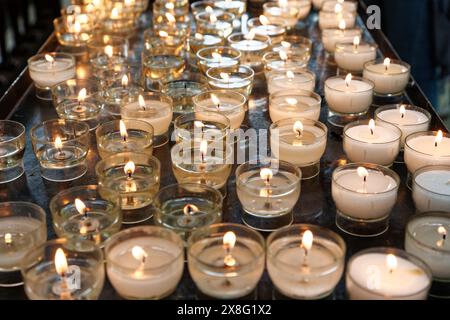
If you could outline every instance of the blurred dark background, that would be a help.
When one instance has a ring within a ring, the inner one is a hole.
[[[411,64],[413,75],[424,91],[427,96],[450,128],[450,0],[363,0],[369,5],[373,4],[379,6],[381,10],[381,24],[382,28],[403,60]],[[25,66],[28,58],[36,52],[53,30],[52,19],[60,15],[59,11],[61,7],[69,2],[69,0],[0,0],[0,97],[4,93]]]

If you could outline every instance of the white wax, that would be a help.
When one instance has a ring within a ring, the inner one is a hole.
[[[356,168],[342,171],[335,175],[332,184],[332,196],[338,210],[345,215],[354,218],[368,220],[382,218],[389,215],[396,202],[398,186],[396,181],[391,177],[385,175],[381,172],[369,169],[369,175],[366,182],[358,175]]]
[[[239,129],[245,117],[246,110],[244,106],[239,106],[242,102],[242,101],[224,97],[220,97],[220,102],[219,106],[215,105],[214,104],[211,99],[209,99],[199,102],[199,104],[195,106],[195,111],[200,113],[203,111],[207,111],[218,112],[226,116],[230,120],[230,129]]]
[[[145,100],[146,107],[145,111],[137,102],[129,103],[121,108],[121,113],[122,119],[136,119],[144,121],[151,124],[154,129],[154,136],[161,135],[167,132],[171,123],[173,114],[172,107],[170,104],[163,102],[152,100]],[[130,113],[135,113],[131,117]]]
[[[357,48],[351,43],[348,44],[342,44],[342,49],[335,49],[335,60],[339,68],[343,69],[350,72],[359,73],[364,70],[364,64],[368,62],[376,59],[376,55],[377,53],[375,47],[368,44],[360,44]]]
[[[286,100],[287,96],[281,96],[270,98],[269,112],[272,122],[276,122],[283,119],[296,118],[303,118],[312,120],[317,121],[320,115],[320,101],[318,101],[312,97],[295,94],[295,90],[292,95],[288,97],[297,101],[295,104],[289,103]]]
[[[423,113],[419,111],[411,110],[407,109],[403,118],[401,114],[398,109],[389,109],[378,113],[377,117],[379,119],[397,126],[402,132],[401,145],[403,147],[406,137],[411,134],[417,132],[423,131],[427,131],[429,127],[430,123],[430,119]]]
[[[290,127],[287,133],[284,129],[280,130],[279,140],[276,134],[271,133],[271,150],[274,156],[278,159],[289,162],[297,166],[302,167],[310,165],[318,162],[324,153],[326,148],[326,144],[327,140],[322,129],[311,125],[304,124],[304,134],[311,134],[316,137],[316,141],[306,144],[293,143],[295,140],[295,134]]]
[[[242,40],[238,42],[230,44],[232,48],[242,51],[247,52],[252,52],[265,50],[268,46],[268,44],[264,42],[257,40]]]
[[[64,58],[55,58],[54,62],[52,63],[45,60],[40,60],[32,62],[30,66],[29,65],[30,76],[37,85],[41,87],[51,87],[56,84],[75,77],[76,71],[74,63],[73,65],[73,60]]]
[[[404,158],[405,162],[410,173],[414,173],[416,170],[425,166],[436,165],[450,165],[450,138],[444,137],[437,147],[435,147],[435,136],[427,136],[419,136],[408,140],[408,147],[405,147]]]
[[[405,234],[405,250],[410,253],[416,256],[426,263],[430,268],[435,279],[449,281],[450,279],[450,239],[443,240],[442,236],[438,232],[438,227],[442,226],[448,231],[450,228],[450,217],[426,216],[417,217],[408,224],[409,233]]]
[[[360,114],[366,112],[372,104],[373,94],[373,88],[369,83],[355,79],[350,82],[349,86],[347,86],[344,79],[340,78],[331,78],[326,80],[324,89],[327,102],[330,110],[342,114]]]
[[[333,11],[330,12],[321,10],[319,13],[319,26],[322,31],[328,29],[338,28],[339,26],[340,21],[343,20],[346,22],[346,27],[349,28],[353,28],[355,25],[356,20],[356,16],[354,13],[348,12],[336,13]]]
[[[381,94],[397,94],[403,92],[407,85],[409,80],[410,74],[409,70],[404,66],[399,64],[391,63],[387,71],[383,63],[366,66],[363,73],[363,77],[372,81],[375,85],[374,92]]]
[[[115,264],[107,264],[107,272],[109,280],[115,289],[122,297],[138,299],[156,299],[164,297],[170,294],[176,287],[182,275],[184,266],[184,254],[181,248],[169,240],[149,236],[130,239],[116,245],[108,254],[108,260],[112,260]],[[143,248],[148,256],[140,273],[139,269],[142,263],[134,258],[131,251],[134,246],[139,246]],[[173,260],[175,257],[179,257],[173,263],[167,265],[168,262]]]
[[[275,72],[277,73],[271,73],[268,77],[268,83],[267,81],[269,95],[275,92],[288,89],[296,90],[301,89],[301,90],[314,91],[315,83],[315,78],[311,74],[307,73],[295,73],[293,78],[288,77],[285,73],[281,73]]]
[[[413,181],[412,195],[416,208],[420,212],[424,212],[439,211],[446,212],[450,211],[450,170],[437,169],[435,170],[425,171],[416,176],[414,183]]]
[[[327,29],[322,31],[322,42],[326,51],[330,53],[334,53],[336,48],[336,43],[353,43],[353,42],[355,36],[361,37],[361,29],[347,29],[343,30],[337,29]]]
[[[343,254],[342,249],[334,242],[318,237],[314,237],[313,247],[309,250],[306,261],[304,251],[299,244],[297,244],[299,236],[291,236],[282,238],[273,242],[268,249],[272,252],[273,256],[267,258],[267,267],[269,275],[276,288],[284,295],[294,299],[314,299],[331,293],[341,278],[344,269]],[[303,267],[306,262],[307,268]]]
[[[387,166],[392,164],[399,153],[400,147],[400,134],[393,129],[377,125],[375,128],[373,136],[368,125],[359,125],[350,128],[345,131],[343,143],[343,147],[348,159],[352,162],[367,162]]]
[[[413,263],[401,257],[396,256],[398,264],[396,269],[391,273],[387,266],[386,259],[387,254],[379,253],[369,253],[356,257],[347,268],[347,274],[346,283],[348,295],[351,300],[374,300],[387,299],[422,300],[427,298],[427,288],[430,284],[430,280],[425,271]]]

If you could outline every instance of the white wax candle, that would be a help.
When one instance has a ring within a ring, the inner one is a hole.
[[[315,78],[314,74],[307,72],[293,72],[289,73],[281,72],[270,72],[267,81],[269,95],[279,91],[289,89],[296,90],[298,89],[310,91],[314,91],[315,83]]]
[[[152,125],[154,129],[154,136],[161,135],[167,132],[171,123],[173,114],[172,107],[169,103],[152,100],[145,100],[145,109],[141,107],[138,101],[131,103],[127,104],[121,108],[121,113],[122,119],[136,119],[144,121]]]
[[[397,263],[397,267],[391,271],[386,262],[387,258],[387,254],[383,253],[366,253],[355,258],[347,267],[347,274],[346,283],[348,295],[351,300],[371,300],[388,299],[421,300],[426,299],[430,280],[426,272],[419,266],[410,261],[396,255]]]
[[[361,29],[356,28],[354,29],[347,29],[343,30],[337,29],[326,29],[322,31],[322,42],[326,51],[330,53],[334,53],[336,48],[336,44],[341,43],[353,43],[355,36],[361,37]]]
[[[281,24],[285,25],[287,28],[291,28],[295,26],[298,20],[299,16],[298,17],[299,12],[298,8],[289,6],[285,7],[277,6],[263,6],[264,10],[263,11],[264,15],[269,19],[270,23]]]
[[[107,263],[107,272],[109,280],[117,292],[122,296],[126,298],[142,299],[161,298],[170,294],[176,287],[182,275],[184,266],[184,252],[174,243],[164,239],[149,236],[126,240],[114,246],[108,254],[108,259],[114,263]],[[144,264],[136,259],[132,254],[132,247],[139,246],[146,252],[147,256]]]
[[[328,1],[324,1],[322,5],[321,10],[328,11],[334,11],[336,6],[339,3],[341,5],[343,13],[344,12],[356,12],[358,3],[355,1],[346,1],[340,2],[336,0],[326,0]]]
[[[436,146],[435,142],[437,137],[430,135],[420,135],[407,140],[405,148],[404,157],[405,162],[410,173],[414,173],[417,169],[431,165],[450,165],[450,137],[443,137],[442,141]]]
[[[368,62],[376,59],[376,46],[368,44],[360,44],[356,46],[350,43],[344,43],[340,44],[336,44],[335,55],[335,60],[339,68],[350,72],[361,73],[364,69],[364,64]]]
[[[320,115],[320,109],[321,101],[316,98],[312,96],[308,96],[297,93],[294,90],[291,95],[285,95],[279,96],[273,95],[270,99],[269,112],[272,122],[276,122],[283,119],[296,118],[302,118],[317,121]]]
[[[199,102],[195,107],[195,111],[200,113],[200,115],[202,111],[209,111],[218,112],[226,116],[230,120],[230,129],[239,129],[245,117],[246,111],[244,106],[241,100],[235,100],[231,98],[227,97],[220,97],[220,103],[216,106],[212,100],[213,99],[206,99]]]
[[[75,65],[72,59],[61,58],[55,57],[53,62],[46,61],[45,59],[38,60],[31,63],[29,67],[30,76],[35,83],[40,87],[50,87],[64,81],[74,78],[76,73]]]
[[[354,28],[356,20],[356,15],[351,12],[346,12],[336,13],[333,11],[325,11],[321,10],[319,13],[319,26],[322,31],[329,29],[338,28],[341,21],[344,20],[347,28]]]
[[[433,171],[430,166],[430,170],[423,170],[422,172],[418,172],[413,181],[412,195],[417,211],[422,212],[440,211],[445,212],[450,210],[450,167],[438,167]]]
[[[375,85],[374,92],[381,94],[397,94],[403,92],[407,85],[409,80],[410,75],[410,71],[406,66],[399,64],[395,63],[391,63],[387,68],[382,62],[377,64],[366,64],[364,68],[363,77],[368,79],[372,81]]]
[[[395,127],[385,127],[381,125],[376,125],[372,135],[369,125],[362,124],[347,128],[344,133],[343,147],[348,159],[352,162],[367,162],[387,166],[392,164],[400,151],[400,141],[401,133],[399,129],[395,129]]]
[[[264,42],[258,40],[252,39],[254,40],[249,40],[245,39],[235,43],[230,44],[232,48],[239,50],[242,52],[253,52],[262,51],[268,48],[268,44]]]
[[[361,114],[367,111],[372,104],[373,92],[373,84],[370,83],[361,79],[353,79],[347,83],[345,79],[340,77],[333,77],[326,80],[324,89],[327,102],[330,110],[342,114]]]
[[[397,198],[398,184],[392,177],[385,175],[382,172],[368,169],[369,173],[364,183],[364,178],[359,176],[356,169],[349,169],[341,171],[333,176],[332,189],[332,196],[338,210],[345,215],[357,219],[369,220],[382,218],[389,215],[396,202]]]

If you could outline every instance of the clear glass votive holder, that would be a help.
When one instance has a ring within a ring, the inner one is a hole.
[[[282,119],[275,122],[270,126],[270,143],[272,155],[276,158],[294,165],[301,170],[301,179],[306,180],[314,178],[318,176],[320,172],[320,160],[325,152],[326,147],[328,130],[326,126],[321,122],[304,118],[292,118]]]
[[[199,33],[195,33],[195,34],[190,36],[188,40],[189,42],[189,62],[192,67],[197,68],[198,64],[197,53],[202,49],[211,47],[224,46],[225,42],[225,39],[215,35],[207,35],[209,34],[204,35]]]
[[[38,54],[28,59],[28,67],[31,79],[34,81],[37,97],[44,100],[51,100],[51,87],[57,84],[75,77],[76,71],[75,57],[69,54],[56,52],[51,52],[49,53]]]
[[[106,268],[109,281],[120,296],[127,299],[142,300],[155,300],[162,299],[172,294],[182,277],[184,266],[184,245],[180,236],[173,231],[159,226],[138,226],[121,231],[112,237],[105,246]]]
[[[272,122],[276,122],[280,120],[292,118],[302,118],[317,121],[319,120],[322,99],[319,95],[311,91],[296,89],[289,89],[273,92],[269,97],[269,114]]]
[[[290,70],[285,72],[279,71],[275,71],[269,72],[267,80],[268,94],[273,94],[278,91],[299,90],[304,90],[312,92],[314,91],[316,83],[316,77],[314,73],[307,69],[298,69],[294,70]]]
[[[422,212],[411,217],[407,223],[405,235],[405,250],[411,254],[419,258],[430,267],[433,278],[433,282],[429,293],[431,297],[445,299],[450,297],[450,271],[448,267],[450,260],[450,248],[447,236],[450,229],[450,217],[448,212]]]
[[[103,193],[99,186],[95,185],[89,185],[74,187],[61,191],[51,199],[49,206],[52,216],[53,226],[58,237],[70,239],[74,241],[90,240],[101,248],[109,237],[120,230],[122,222],[121,199],[118,192]]]
[[[77,100],[81,95],[85,99],[98,98],[98,94],[102,91],[102,89],[98,81],[87,79],[69,79],[52,86],[51,91],[53,105],[56,107],[62,102],[66,100]],[[84,93],[79,94],[82,90]]]
[[[194,17],[198,14],[202,12],[205,12],[207,7],[209,7],[213,8],[214,6],[214,0],[205,0],[203,1],[197,1],[190,4],[191,11]]]
[[[285,37],[286,31],[284,24],[278,23],[262,24],[259,17],[248,19],[247,24],[249,30],[254,30],[254,33],[270,37],[272,45],[275,45],[281,43]]]
[[[211,89],[216,90],[228,90],[240,92],[242,94],[246,97],[249,97],[252,91],[255,74],[254,70],[250,67],[243,65],[239,66],[233,67],[213,67],[207,70],[206,75],[208,80],[208,84]]]
[[[45,121],[33,127],[30,132],[32,146],[40,165],[42,177],[47,180],[57,182],[71,181],[81,177],[87,172],[87,164],[86,159],[90,145],[89,126],[83,122],[72,120],[55,119]]]
[[[264,16],[266,16],[270,23],[282,23],[287,29],[291,29],[298,23],[299,17],[300,9],[294,6],[281,6],[278,2],[274,1],[270,1],[263,4],[263,10]]]
[[[228,44],[233,48],[239,50],[241,53],[241,65],[244,65],[250,67],[257,73],[262,72],[262,58],[266,52],[270,50],[271,42],[270,37],[258,34],[256,34],[250,38],[248,34],[240,33],[235,33],[230,35],[227,39]]]
[[[402,95],[409,82],[411,66],[405,62],[391,59],[389,66],[386,66],[386,61],[378,59],[365,63],[364,66],[363,77],[372,81],[375,85],[374,90],[374,94],[382,98],[397,97]]]
[[[262,59],[264,66],[264,72],[267,80],[272,72],[280,72],[295,71],[301,69],[306,69],[310,59],[310,53],[303,50],[292,49],[288,51],[273,51],[265,53]]]
[[[181,5],[174,2],[153,2],[153,16],[155,20],[159,16],[165,16],[167,12],[172,15],[175,19],[175,21],[180,22],[186,22],[189,18],[189,3],[185,2]]]
[[[217,112],[225,115],[230,120],[230,127],[232,130],[239,129],[245,117],[247,108],[246,106],[247,98],[241,93],[237,91],[227,90],[211,90],[199,94],[194,97],[193,100],[196,112],[208,111]]]
[[[23,158],[25,151],[26,136],[25,131],[25,127],[21,124],[17,122],[9,120],[0,120],[0,184],[11,182],[22,176],[24,172],[23,162]]]
[[[103,94],[107,89],[116,85],[122,82],[123,77],[126,75],[131,83],[140,82],[142,77],[137,73],[139,72],[134,72],[135,67],[133,67],[128,64],[118,65],[114,66],[110,69],[106,69],[97,71],[93,76],[92,74],[94,80],[98,81],[102,89]],[[135,77],[138,77],[136,82]]]
[[[335,169],[332,176],[332,196],[336,206],[336,224],[338,228],[347,233],[354,236],[365,237],[372,237],[377,236],[387,231],[391,212],[396,203],[398,191],[401,182],[399,176],[393,171],[383,166],[367,163],[356,163],[342,166]]]
[[[103,108],[107,114],[111,115],[116,119],[121,117],[124,106],[125,106],[132,102],[131,97],[132,97],[144,94],[144,88],[137,84],[131,83],[125,86],[121,84],[116,82],[114,83],[103,91]]]
[[[155,223],[163,227],[168,228],[178,233],[186,244],[191,234],[197,230],[221,221],[223,196],[219,191],[207,185],[194,183],[181,183],[163,187],[155,196],[153,204],[155,209],[154,218]]]
[[[432,166],[426,166],[419,169],[413,174],[412,181],[412,196],[416,209],[417,213],[436,211],[434,212],[441,211],[443,212],[450,211],[450,165],[436,165]]]
[[[144,50],[150,55],[170,55],[179,56],[183,55],[185,47],[185,38],[175,35],[170,34],[163,30],[156,32],[151,29],[149,29],[144,32]]]
[[[237,194],[243,210],[242,215],[242,219],[245,224],[254,229],[262,231],[273,231],[292,223],[293,219],[292,209],[297,202],[300,196],[300,182],[302,175],[301,171],[297,167],[290,163],[273,159],[269,159],[265,161],[249,162],[240,165],[236,170],[236,182]]]
[[[361,74],[364,69],[364,64],[368,62],[376,59],[377,52],[378,46],[374,43],[368,43],[362,41],[361,40],[357,46],[353,43],[337,43],[335,47],[334,53],[334,57],[337,65],[339,69],[339,73],[348,73]]]
[[[216,11],[210,12],[205,11],[199,13],[195,16],[196,32],[203,34],[209,34],[216,35],[222,38],[226,38],[232,33],[233,29],[233,22],[235,19],[235,15],[231,13],[219,10],[214,10]]]
[[[46,242],[34,249],[30,250],[23,262],[21,269],[24,280],[24,289],[26,294],[30,300],[97,300],[103,288],[105,278],[104,263],[104,257],[101,249],[91,241],[81,240],[74,241],[69,239],[55,239]]]
[[[331,295],[342,276],[345,264],[346,243],[337,233],[319,226],[306,224],[296,224],[279,229],[272,233],[267,240],[267,269],[276,291],[274,297],[278,292],[283,297],[302,300],[316,300],[325,298]],[[307,232],[312,233],[312,242],[308,244]]]
[[[161,164],[157,158],[146,154],[135,152],[126,152],[113,155],[98,162],[95,168],[99,186],[100,193],[109,198],[114,195],[120,197],[124,224],[133,224],[145,221],[152,217],[151,205],[155,194],[159,189],[160,184]]]
[[[152,126],[148,122],[132,119],[134,120],[115,120],[103,123],[96,129],[96,135],[97,147],[100,158],[104,159],[121,152],[137,152],[152,155],[153,149],[153,141],[154,131]]]
[[[296,52],[304,51],[305,53],[306,54],[311,55],[311,54],[313,47],[312,41],[308,38],[303,36],[297,35],[284,35],[282,43],[274,44],[272,48],[272,51],[274,51],[278,52],[282,50],[284,51],[288,51],[291,49],[298,51]]]
[[[415,256],[405,251],[396,248],[376,247],[360,251],[351,257],[347,264],[346,273],[346,289],[349,300],[426,300],[431,285],[432,275],[428,266],[421,260]]]
[[[19,201],[21,202],[4,202],[0,203],[0,237],[3,241],[0,241],[0,287],[14,287],[24,284],[20,272],[21,263],[25,258],[30,250],[45,242],[47,238],[46,217],[45,211],[40,207],[32,203]]]
[[[247,7],[246,2],[246,0],[220,0],[216,1],[213,1],[213,7],[234,14],[236,19],[239,21],[240,20],[242,15],[246,12]]]
[[[252,295],[263,272],[265,261],[265,243],[261,234],[243,225],[223,223],[209,226],[198,230],[192,234],[188,241],[188,265],[190,274],[199,291],[208,298],[223,299],[232,299],[245,298]]]
[[[241,52],[238,50],[231,47],[225,47],[221,46],[219,47],[215,46],[213,47],[207,47],[199,50],[196,55],[198,62],[198,66],[201,72],[206,74],[209,69],[215,67],[232,67],[237,68],[240,62]]]
[[[146,93],[131,95],[128,98],[128,103],[121,108],[121,115],[123,120],[131,120],[135,119],[147,122],[152,126],[154,131],[153,142],[153,146],[157,148],[166,144],[169,142],[169,128],[172,121],[173,113],[173,101],[169,96],[162,93],[144,92]]]
[[[101,34],[97,34],[92,37],[87,43],[87,49],[88,53],[91,63],[96,59],[98,59],[98,62],[109,62],[109,65],[114,65],[113,61],[108,61],[113,59],[115,57],[119,57],[124,58],[128,56],[129,46],[129,42],[127,38],[115,35]],[[104,68],[96,68],[98,69],[108,68],[108,63],[104,63],[103,65],[99,64]]]
[[[330,11],[320,10],[319,15],[318,23],[320,30],[325,31],[323,30],[330,29],[335,29],[339,28],[340,21],[345,21],[346,28],[353,28],[356,23],[356,13],[345,11],[339,12],[335,12],[335,7]]]
[[[153,55],[147,54],[144,50],[142,59],[143,71],[143,81],[146,88],[152,91],[160,91],[163,85],[168,82],[175,80],[181,77],[182,74],[185,69],[185,62],[184,58],[180,56],[170,55]]]
[[[94,27],[90,24],[81,24],[76,21],[69,23],[62,17],[58,17],[53,20],[53,24],[55,32],[56,37],[58,41],[62,46],[69,47],[84,49],[88,40],[91,38]]]

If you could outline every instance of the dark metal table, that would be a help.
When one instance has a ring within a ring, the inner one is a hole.
[[[97,183],[93,167],[99,159],[96,148],[95,137],[92,132],[91,149],[88,156],[89,169],[85,176],[69,183],[52,183],[41,178],[39,165],[33,153],[28,131],[33,126],[45,120],[58,117],[50,101],[42,101],[35,97],[34,87],[26,68],[0,100],[0,118],[7,118],[23,123],[27,129],[27,139],[24,163],[26,174],[14,182],[0,186],[0,201],[24,200],[33,202],[46,209],[49,240],[55,237],[48,205],[50,199],[60,191],[72,186]],[[356,238],[342,232],[335,226],[335,206],[331,196],[331,176],[334,168],[346,162],[346,158],[342,148],[342,140],[339,134],[333,133],[330,127],[326,152],[321,161],[321,173],[317,178],[302,182],[302,193],[294,211],[294,222],[318,224],[331,229],[342,235],[347,244],[347,259],[356,252],[367,247],[384,246],[403,247],[404,230],[407,218],[415,212],[410,192],[405,185],[406,177],[406,169],[404,164],[395,164],[393,168],[402,178],[397,203],[392,213],[389,230],[381,236],[370,238]],[[306,27],[296,29],[295,33],[307,36],[312,39],[314,47],[309,67],[317,76],[316,92],[323,96],[323,83],[329,77],[336,74],[336,67],[327,63],[327,58],[320,40],[320,32],[317,26],[317,14],[310,14]],[[254,90],[249,102],[249,113],[244,124],[257,129],[269,127],[270,121],[267,111],[267,92],[264,76],[256,78]],[[241,209],[235,188],[235,177],[233,173],[228,180],[228,195],[224,200],[223,221],[241,223]],[[416,83],[412,80],[408,86],[404,101],[426,108],[433,115],[432,128],[447,130]],[[361,5],[358,23],[363,30],[366,40],[375,41],[379,46],[378,56],[398,57],[381,30],[368,31],[364,25],[365,8]],[[155,150],[154,155],[161,160],[162,168],[161,186],[177,183],[172,173],[169,151],[171,143]],[[197,299],[199,295],[186,267],[184,275],[176,291],[169,299]],[[256,289],[256,298],[261,299],[273,299],[273,287],[266,271]],[[27,299],[22,287],[0,289],[0,299]],[[104,299],[120,299],[107,280],[101,298]],[[40,50],[45,51],[58,50],[58,45],[53,34]],[[331,299],[345,299],[345,287],[342,278]],[[89,69],[82,58],[78,65],[77,72],[78,77],[89,77]],[[325,103],[323,103],[320,121],[327,123],[327,107]],[[139,48],[135,47],[132,51],[135,58],[139,56]]]

